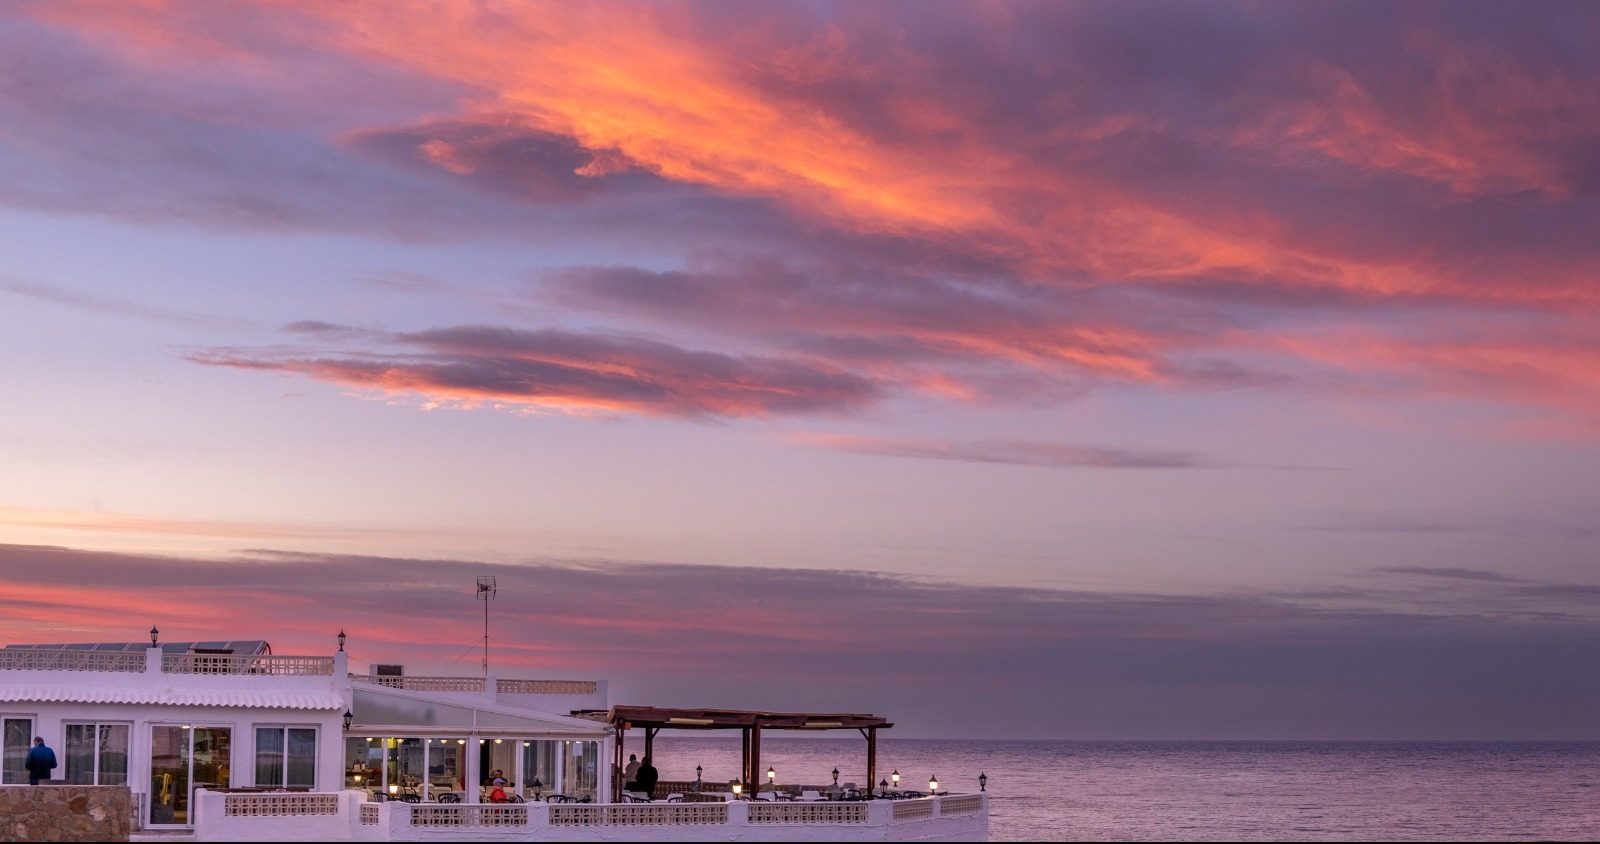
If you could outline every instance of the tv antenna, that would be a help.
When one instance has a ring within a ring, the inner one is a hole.
[[[489,675],[489,602],[495,598],[497,589],[495,576],[478,576],[476,586],[476,599],[484,602],[484,647],[483,670],[486,679]]]

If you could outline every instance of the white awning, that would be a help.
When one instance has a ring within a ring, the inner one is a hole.
[[[155,704],[241,708],[317,710],[342,711],[346,706],[341,696],[332,692],[287,692],[244,690],[212,691],[123,688],[98,688],[30,686],[0,686],[0,702],[57,702],[125,704]]]

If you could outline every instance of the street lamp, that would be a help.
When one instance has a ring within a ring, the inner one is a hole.
[[[775,784],[775,769],[770,765],[766,773],[769,783],[769,788]]]
[[[702,782],[703,776],[703,769],[701,765],[697,765],[695,769],[696,773],[696,783],[698,784]]]
[[[986,773],[980,773],[979,780],[981,792],[986,792],[987,777]]]
[[[888,797],[888,784],[887,780],[880,779],[880,796]]]
[[[832,771],[833,785],[838,787],[840,774],[840,773],[836,766]]]
[[[936,795],[938,793],[939,783],[936,775],[930,777],[929,784],[929,788],[930,796]]]
[[[158,647],[158,642],[159,630],[153,625],[149,632],[150,634],[151,647]]]
[[[345,652],[345,645],[347,637],[345,631],[341,630],[337,635],[338,647],[339,652]]]
[[[891,779],[894,787],[898,789],[899,787],[901,776],[896,768],[891,774]]]
[[[742,783],[738,781],[732,781],[730,785],[732,793],[737,800],[742,792]]]

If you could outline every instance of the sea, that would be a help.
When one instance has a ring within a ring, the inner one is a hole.
[[[937,776],[942,791],[975,792],[984,773],[991,798],[990,839],[996,841],[1600,840],[1600,742],[1375,742],[1027,741],[879,739],[879,777],[899,771],[903,789],[926,790],[929,776]],[[827,784],[839,768],[841,782],[866,783],[865,741],[776,737],[768,733],[762,737],[761,770],[772,767],[780,783]],[[663,779],[693,780],[698,764],[706,781],[733,779],[740,767],[739,739],[683,737],[664,733],[654,741],[655,763]],[[629,741],[629,752],[641,750],[643,744]]]

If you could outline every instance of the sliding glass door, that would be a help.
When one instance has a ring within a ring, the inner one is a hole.
[[[194,788],[225,788],[230,785],[231,745],[231,729],[226,727],[159,726],[151,726],[151,772],[149,796],[149,823],[154,826],[186,826],[192,824],[191,809]]]

